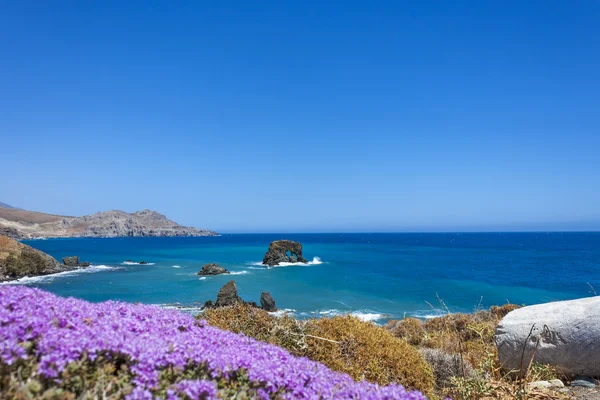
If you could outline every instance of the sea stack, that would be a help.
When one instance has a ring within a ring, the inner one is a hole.
[[[305,263],[309,262],[302,256],[302,245],[298,242],[287,240],[278,240],[270,243],[269,248],[263,259],[263,265],[274,266],[278,265],[283,262],[290,262],[294,263],[296,262]]]

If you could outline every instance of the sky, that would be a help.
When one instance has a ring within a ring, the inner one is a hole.
[[[0,158],[3,172],[0,201],[27,209],[65,215],[83,215],[115,208],[131,212],[149,207],[180,223],[225,232],[370,232],[548,230],[600,230],[600,2],[596,1],[371,1],[76,1],[44,2],[24,0],[0,3]]]

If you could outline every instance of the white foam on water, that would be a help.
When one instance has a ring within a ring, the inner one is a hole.
[[[275,266],[274,267],[296,266],[317,265],[319,265],[323,263],[321,259],[318,257],[314,257],[313,260],[306,263],[296,262],[295,263],[289,262],[282,262]]]
[[[251,272],[243,270],[245,271],[236,271],[230,272],[229,276],[230,275],[241,275],[248,274]],[[227,274],[221,274],[224,275],[229,275]]]
[[[363,321],[370,322],[371,322],[385,318],[386,317],[382,314],[374,313],[365,312],[367,313],[359,312],[353,312],[349,314]]]
[[[116,266],[98,265],[91,265],[88,267],[81,268],[74,270],[66,271],[48,275],[28,277],[23,277],[19,279],[0,283],[1,284],[9,284],[24,285],[44,283],[51,283],[54,279],[62,277],[72,276],[84,273],[95,273],[100,272],[120,269],[121,268]]]
[[[269,314],[274,316],[277,317],[281,317],[287,314],[293,314],[297,311],[294,309],[280,309],[277,311],[273,312],[269,312]]]
[[[142,264],[139,262],[125,261],[120,264],[125,265],[155,265],[155,263],[148,263]]]
[[[323,261],[318,257],[312,257],[314,258],[310,261],[306,263],[298,262],[293,263],[291,262],[282,262],[277,265],[273,266],[269,266],[265,265],[261,262],[250,262],[246,264],[248,265],[255,266],[259,266],[263,268],[285,267],[290,266],[297,266],[318,265],[323,264]],[[258,269],[260,268],[255,268],[249,267],[249,269]]]
[[[181,266],[177,265],[173,265],[172,268],[181,268]]]
[[[375,312],[370,310],[350,311],[341,311],[337,309],[328,309],[326,310],[313,311],[309,314],[316,315],[326,317],[333,317],[337,316],[350,315],[364,321],[368,322],[372,322],[390,317],[388,315]]]
[[[200,277],[199,280],[205,280],[208,278],[206,277]]]
[[[439,309],[431,309],[427,310],[418,310],[413,312],[407,313],[407,317],[408,316],[420,319],[431,319],[435,318],[442,317],[448,314],[448,313],[443,310]]]

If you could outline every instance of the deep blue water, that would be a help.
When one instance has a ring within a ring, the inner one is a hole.
[[[235,278],[242,298],[258,302],[261,291],[269,290],[280,308],[291,309],[300,317],[321,313],[354,312],[373,319],[397,318],[405,315],[430,316],[440,312],[439,297],[453,311],[471,311],[475,308],[510,302],[529,304],[594,295],[590,285],[600,290],[600,233],[451,233],[445,234],[278,234],[224,235],[220,237],[178,238],[54,239],[25,242],[58,258],[75,254],[97,266],[87,271],[23,280],[29,284],[65,296],[74,296],[92,301],[117,300],[174,306],[179,305],[195,309],[206,300],[214,299],[221,285]],[[258,265],[272,240],[291,239],[303,242],[305,259],[318,257],[323,263],[267,268]],[[218,262],[237,275],[209,277],[202,280],[195,274],[206,262]],[[122,265],[128,259],[136,261],[144,260],[154,265]]]

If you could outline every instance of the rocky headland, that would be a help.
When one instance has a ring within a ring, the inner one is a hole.
[[[151,210],[143,210],[132,213],[128,213],[117,210],[102,212],[80,217],[54,215],[18,209],[0,207],[0,233],[16,239],[24,239],[40,237],[52,238],[71,237],[150,237],[173,236],[217,236],[217,232],[183,226],[169,219],[164,215]]]
[[[62,264],[49,255],[6,236],[0,236],[0,281],[8,281],[18,279],[27,276],[35,276],[52,274],[77,269],[82,265],[70,265]]]

